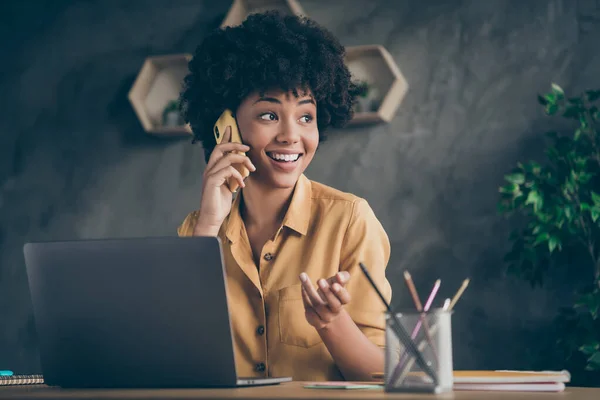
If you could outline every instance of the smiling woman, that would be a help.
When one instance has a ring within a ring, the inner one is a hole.
[[[243,100],[239,106],[236,115],[239,128],[244,141],[250,148],[248,156],[256,167],[256,171],[250,180],[267,188],[292,188],[300,176],[312,160],[319,142],[319,132],[316,122],[317,107],[310,90],[297,97],[288,92],[270,89],[263,97],[256,93]]]
[[[178,230],[180,236],[218,236],[222,242],[238,376],[291,376],[297,380],[371,379],[371,373],[383,370],[385,338],[384,306],[360,273],[358,262],[368,265],[373,279],[390,302],[391,288],[384,274],[391,250],[388,237],[366,200],[310,180],[303,174],[316,152],[323,133],[329,126],[343,126],[352,116],[352,103],[357,90],[344,63],[344,48],[327,30],[304,18],[267,13],[251,15],[241,26],[215,31],[199,46],[189,65],[190,71],[181,97],[184,116],[191,125],[195,139],[202,142],[207,160],[199,209],[188,214]],[[217,145],[211,127],[226,108],[233,111],[243,143],[231,142],[232,127],[226,128],[221,142]],[[227,184],[229,178],[237,179],[241,187],[235,199]],[[236,168],[245,165],[251,173],[245,180]]]

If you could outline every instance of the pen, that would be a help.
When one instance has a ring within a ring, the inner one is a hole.
[[[406,348],[416,359],[417,364],[430,376],[436,385],[438,384],[438,378],[436,373],[426,362],[422,354],[397,318],[396,314],[392,309],[389,303],[387,302],[368,272],[364,264],[360,261],[359,266],[386,307],[392,319],[392,327],[398,337]]]

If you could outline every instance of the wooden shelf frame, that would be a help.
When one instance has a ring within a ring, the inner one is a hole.
[[[349,122],[348,126],[391,122],[394,117],[409,88],[408,83],[390,53],[381,45],[346,46],[346,54],[345,61],[352,75],[353,82],[367,82],[371,90],[375,89],[378,93],[374,100],[377,106],[375,110],[355,112],[353,119]]]
[[[178,99],[183,86],[183,81],[188,72],[188,64],[191,59],[191,54],[183,53],[147,57],[140,70],[128,94],[128,98],[143,128],[147,133],[160,136],[191,136],[192,132],[191,128],[188,124],[177,126],[164,126],[162,122],[163,111],[169,102]]]
[[[300,5],[297,0],[234,0],[220,27],[235,26],[239,25],[246,19],[248,15],[255,13],[264,12],[268,10],[278,10],[285,14],[302,16],[306,15],[303,9]]]

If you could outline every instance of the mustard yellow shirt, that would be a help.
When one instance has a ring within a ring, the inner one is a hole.
[[[281,226],[273,238],[264,245],[258,266],[254,263],[251,248],[239,210],[240,195],[233,202],[231,212],[222,225],[219,234],[222,244],[227,279],[228,303],[234,339],[237,376],[252,377],[289,376],[302,381],[344,379],[315,328],[306,322],[298,274],[305,271],[315,285],[319,278],[328,278],[340,271],[349,271],[351,280],[345,285],[352,298],[346,309],[359,328],[372,342],[381,347],[385,345],[385,307],[357,264],[363,262],[388,301],[391,301],[391,287],[384,274],[390,256],[390,244],[386,233],[367,202],[363,199],[310,180],[302,174],[294,191],[290,205]],[[198,212],[189,213],[177,231],[180,236],[192,236]]]

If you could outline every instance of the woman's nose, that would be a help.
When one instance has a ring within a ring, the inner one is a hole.
[[[296,143],[300,140],[300,127],[296,124],[292,122],[283,122],[280,126],[281,128],[276,138],[277,141],[281,143],[285,143],[289,144]]]

